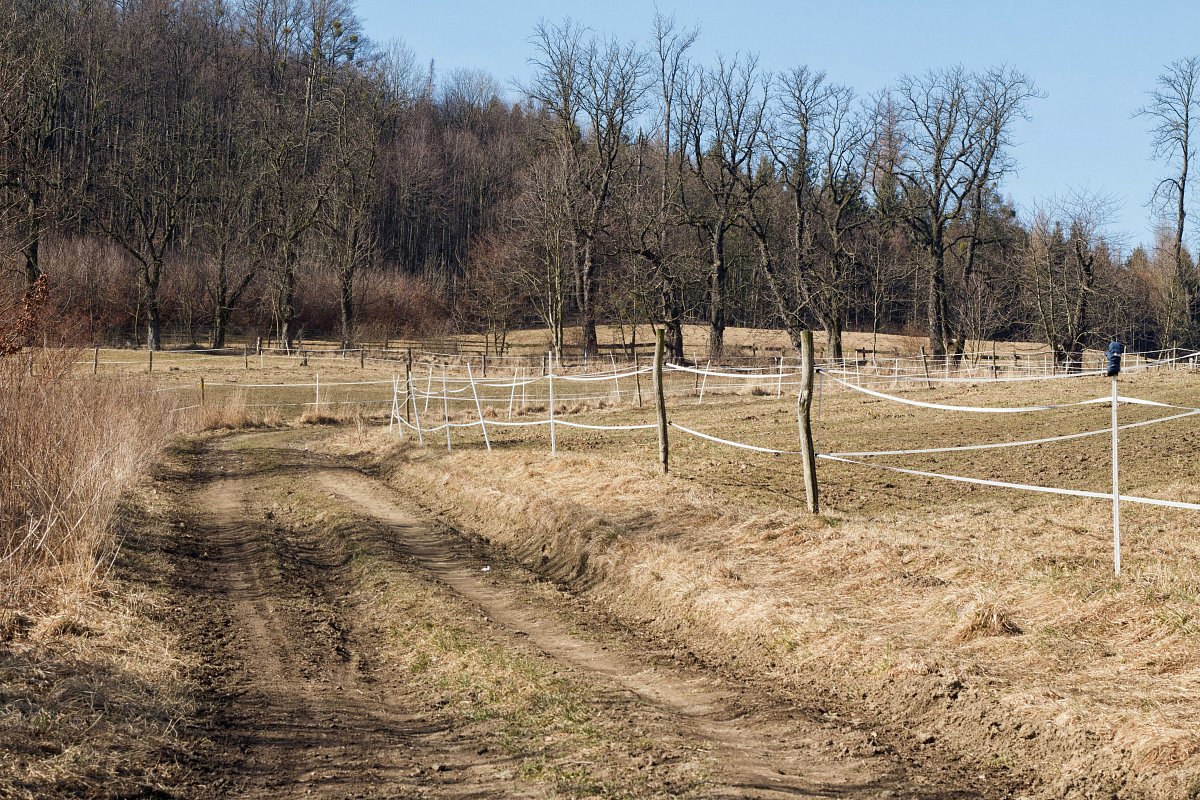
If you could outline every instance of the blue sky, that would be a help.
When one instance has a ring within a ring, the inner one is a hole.
[[[1019,171],[1004,186],[1021,208],[1073,188],[1108,193],[1116,197],[1120,209],[1112,230],[1130,246],[1152,240],[1154,223],[1147,202],[1165,167],[1152,161],[1146,120],[1133,118],[1166,62],[1200,53],[1200,3],[1171,1],[1134,3],[1109,0],[980,2],[837,0],[782,2],[658,1],[660,11],[702,29],[695,56],[708,61],[716,52],[758,52],[763,68],[774,71],[801,64],[827,71],[830,77],[867,96],[889,85],[899,74],[960,63],[969,68],[1008,64],[1030,75],[1047,97],[1031,102],[1031,120],[1017,127],[1014,154]],[[615,0],[588,3],[515,0],[508,2],[404,2],[400,0],[358,0],[367,34],[376,40],[403,39],[422,61],[434,60],[439,73],[462,67],[486,69],[507,85],[528,75],[529,33],[540,18],[559,20],[567,15],[599,32],[645,40],[653,12],[652,3]]]

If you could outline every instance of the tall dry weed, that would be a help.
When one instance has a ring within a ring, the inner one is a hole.
[[[71,371],[77,352],[56,351],[35,353],[33,376],[24,357],[0,358],[0,588],[0,617],[21,610],[48,610],[56,597],[93,588],[112,560],[117,545],[111,523],[120,496],[166,442],[176,426],[166,398],[141,381],[103,379]]]

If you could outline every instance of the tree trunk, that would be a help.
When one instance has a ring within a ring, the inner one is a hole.
[[[285,349],[290,351],[296,336],[295,321],[295,271],[292,257],[289,251],[286,255],[278,295],[279,329],[279,342]]]
[[[683,312],[682,291],[673,285],[669,290],[666,325],[669,336],[668,349],[672,362],[682,364],[685,359],[685,344],[683,330]]]
[[[160,308],[157,296],[157,286],[147,286],[146,316],[147,344],[148,350],[161,350],[161,329]]]
[[[353,267],[342,269],[340,285],[341,336],[343,349],[348,349],[353,346],[354,338],[354,300],[353,295],[354,273]]]
[[[946,296],[944,268],[944,255],[935,252],[929,278],[927,318],[931,352],[935,357],[946,356],[950,351],[952,345],[947,317]]]
[[[39,257],[41,226],[39,216],[38,202],[35,195],[31,195],[29,202],[30,227],[28,240],[23,248],[25,263],[25,271],[26,289],[32,288],[34,284],[42,274]]]
[[[232,311],[223,300],[217,303],[214,315],[214,327],[210,346],[214,349],[219,349],[225,346],[229,321]]]
[[[583,261],[580,273],[581,321],[583,351],[586,358],[594,360],[598,352],[598,341],[596,325],[595,304],[594,267],[593,244],[589,240],[583,247]]]
[[[724,258],[724,245],[725,231],[722,226],[712,233],[711,242],[712,254],[710,292],[710,336],[709,359],[719,359],[723,351],[725,326],[725,294],[727,279],[727,265]]]
[[[826,357],[830,359],[841,360],[843,357],[843,342],[842,338],[843,328],[841,320],[836,315],[832,315],[823,320],[824,326],[827,337],[827,350]]]

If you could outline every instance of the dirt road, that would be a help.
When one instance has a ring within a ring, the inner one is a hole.
[[[935,752],[898,754],[874,733],[765,686],[739,682],[711,673],[685,655],[621,629],[471,538],[422,518],[411,500],[347,464],[306,450],[303,436],[289,432],[240,435],[199,449],[189,458],[189,479],[178,484],[175,588],[185,646],[197,655],[212,715],[205,732],[216,744],[202,796],[275,797],[878,797],[954,798],[1002,796],[1005,788],[977,782]]]

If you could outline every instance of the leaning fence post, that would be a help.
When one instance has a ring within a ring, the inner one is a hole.
[[[707,382],[708,374],[711,368],[711,357],[707,363],[705,368],[705,372],[699,388],[698,399],[697,403],[698,405],[702,404]]]
[[[930,379],[927,357],[925,347],[920,348],[922,363],[926,381],[926,388],[931,390],[932,386]]]
[[[518,367],[514,366],[512,382],[510,389],[510,397],[508,407],[508,419],[512,420],[516,392],[518,384]]]
[[[428,412],[429,401],[432,393],[432,388],[433,372],[434,370],[432,362],[429,367],[427,382],[427,386],[425,392],[425,401],[423,405],[423,411]]]
[[[552,356],[548,355],[549,370],[547,373],[548,380],[549,410],[549,420],[551,451],[552,456],[556,454],[555,416],[554,401],[553,370],[553,363]]]
[[[819,507],[818,487],[816,472],[816,457],[811,426],[811,408],[812,402],[814,369],[812,332],[806,330],[801,333],[801,383],[798,398],[798,418],[803,472],[808,511],[814,514],[818,513]]]
[[[423,434],[417,407],[416,399],[414,395],[414,385],[411,368],[410,364],[406,372],[407,382],[407,391],[408,395],[412,400],[412,411],[418,435],[418,444],[423,447]]]
[[[491,452],[491,447],[483,412],[477,392],[470,364],[468,359],[467,364],[468,381],[469,380],[480,423],[482,433],[485,443],[487,451]]]
[[[667,474],[669,469],[669,446],[667,428],[667,418],[663,382],[663,365],[665,349],[664,332],[661,328],[655,331],[655,344],[653,378],[656,403],[656,413],[660,464],[663,474]]]
[[[393,429],[393,425],[399,428],[398,391],[398,379],[397,375],[393,374],[392,379],[393,394],[389,419],[389,434]]]
[[[451,452],[451,428],[448,407],[448,396],[446,378],[446,365],[442,366],[442,383],[444,416],[444,422],[446,434],[447,451]]]

